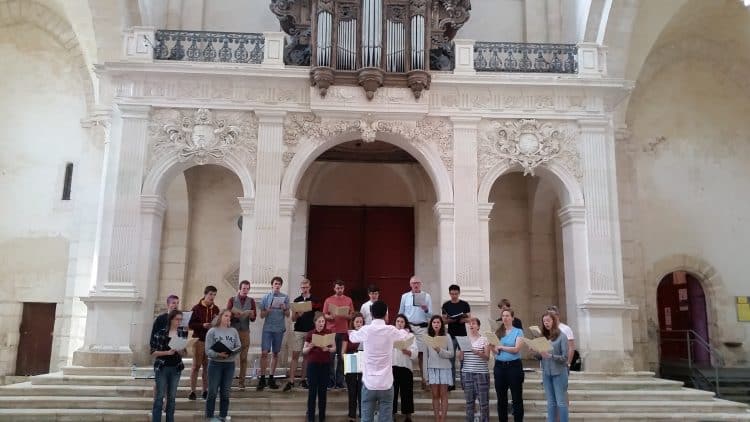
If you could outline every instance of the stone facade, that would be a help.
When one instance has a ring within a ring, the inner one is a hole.
[[[494,315],[497,299],[509,297],[525,322],[536,322],[545,304],[557,303],[576,332],[587,370],[623,372],[658,367],[658,323],[655,292],[661,277],[674,270],[688,270],[700,280],[707,297],[710,340],[730,364],[747,364],[749,327],[736,322],[732,298],[749,295],[742,281],[741,251],[747,242],[747,164],[750,154],[742,142],[747,132],[747,84],[741,70],[750,58],[721,55],[723,46],[745,52],[727,25],[711,36],[702,36],[696,28],[729,20],[734,26],[748,23],[736,4],[667,6],[644,5],[639,9],[620,4],[607,11],[595,0],[588,14],[565,7],[566,1],[527,1],[498,3],[530,21],[504,29],[506,41],[579,41],[580,72],[570,75],[476,73],[472,67],[472,41],[456,39],[457,62],[455,71],[433,74],[431,88],[416,100],[408,88],[382,87],[370,101],[360,87],[333,85],[324,97],[311,87],[307,68],[283,67],[282,33],[267,32],[263,64],[247,65],[154,62],[152,48],[153,28],[134,26],[140,23],[163,28],[229,30],[236,22],[222,21],[220,8],[207,10],[203,18],[173,10],[144,9],[123,39],[104,34],[94,41],[90,25],[61,18],[58,3],[0,1],[2,23],[0,45],[13,64],[8,70],[6,92],[23,86],[24,91],[0,100],[4,127],[12,127],[2,163],[1,192],[29,200],[5,208],[0,242],[6,271],[0,374],[13,374],[22,302],[57,302],[52,369],[71,363],[90,366],[146,363],[147,333],[167,294],[177,293],[186,309],[198,301],[205,283],[218,286],[220,306],[234,293],[236,279],[253,279],[252,296],[266,293],[271,275],[282,275],[285,290],[293,294],[305,269],[309,205],[411,206],[415,211],[415,268],[434,297],[445,300],[449,284],[460,283],[463,297],[484,320]],[[387,142],[409,153],[416,162],[383,165],[315,161],[326,150],[352,140]],[[62,161],[76,164],[73,202],[59,202]],[[64,93],[55,97],[44,94],[28,78],[44,69],[57,76],[45,81]],[[638,13],[664,19],[665,36],[646,41],[655,28]],[[55,180],[33,197],[23,191],[28,180]],[[629,49],[620,27],[645,27]],[[461,33],[466,37],[484,37],[478,18]],[[27,118],[26,109],[44,116],[45,127]],[[35,25],[20,40],[19,25]],[[253,326],[253,347],[257,346],[259,326]],[[90,10],[103,20],[112,12]],[[91,43],[99,43],[100,58],[92,52]],[[685,19],[668,25],[671,14]],[[684,10],[705,10],[701,18]],[[93,78],[86,66],[97,63]]]

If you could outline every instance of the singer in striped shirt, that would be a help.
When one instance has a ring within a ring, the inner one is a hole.
[[[486,338],[479,333],[480,321],[475,317],[471,317],[468,322],[467,338],[471,343],[471,351],[460,352],[459,358],[463,360],[461,379],[466,401],[466,422],[474,422],[474,417],[475,401],[479,400],[480,416],[480,422],[489,422],[489,378],[488,363],[491,353],[489,344]]]

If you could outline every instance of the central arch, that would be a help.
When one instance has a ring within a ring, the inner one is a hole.
[[[376,139],[396,146],[411,154],[424,168],[432,182],[438,202],[453,203],[453,193],[451,177],[442,161],[435,152],[428,148],[425,144],[414,142],[398,134],[383,132],[377,132]],[[361,133],[353,131],[336,135],[324,140],[315,140],[308,138],[304,138],[300,141],[300,145],[284,174],[281,187],[281,198],[294,198],[305,171],[309,168],[310,164],[325,151],[345,142],[353,141],[361,138]]]

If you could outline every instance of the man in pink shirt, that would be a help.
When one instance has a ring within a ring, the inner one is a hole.
[[[331,366],[331,381],[328,388],[345,388],[344,379],[342,353],[341,347],[344,336],[347,333],[350,319],[354,312],[354,308],[352,299],[344,294],[344,282],[336,279],[334,287],[334,295],[329,297],[324,301],[323,310],[324,316],[327,321],[326,329],[336,333],[335,340],[336,352],[333,360],[335,364]],[[348,313],[345,315],[334,314],[331,304],[338,308],[348,308]]]
[[[376,301],[370,306],[373,319],[371,324],[364,326],[358,330],[349,332],[350,341],[362,344],[364,352],[363,383],[362,391],[361,416],[361,422],[373,422],[376,402],[379,402],[378,409],[378,422],[393,422],[393,382],[392,363],[394,342],[406,340],[414,335],[405,330],[400,330],[390,325],[386,325],[384,319],[387,312],[387,305],[381,301]]]

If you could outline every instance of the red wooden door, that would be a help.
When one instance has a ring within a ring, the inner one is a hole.
[[[56,303],[24,303],[20,328],[20,336],[16,362],[16,376],[40,375],[49,372],[54,328]]]
[[[390,320],[394,319],[398,311],[401,294],[409,289],[409,279],[414,273],[414,216],[412,208],[390,207],[366,208],[365,245],[364,268],[364,285],[374,284],[380,287],[380,299],[388,305]]]
[[[308,226],[307,275],[312,283],[312,293],[324,299],[332,294],[335,279],[345,280],[345,294],[352,298],[357,309],[368,299],[366,287],[370,284],[377,284],[381,291],[381,299],[387,303],[392,317],[397,311],[401,293],[408,290],[408,281],[414,270],[414,216],[412,208],[400,207],[361,207],[311,206]]]
[[[695,332],[708,342],[708,330],[705,300],[705,295],[699,281],[690,274],[670,273],[662,279],[657,290],[657,299],[660,333],[660,359],[665,360],[684,360],[688,358],[687,342],[688,330]],[[691,343],[690,349],[693,361],[697,363],[707,364],[711,361],[709,351],[695,341],[695,336],[690,333]]]

